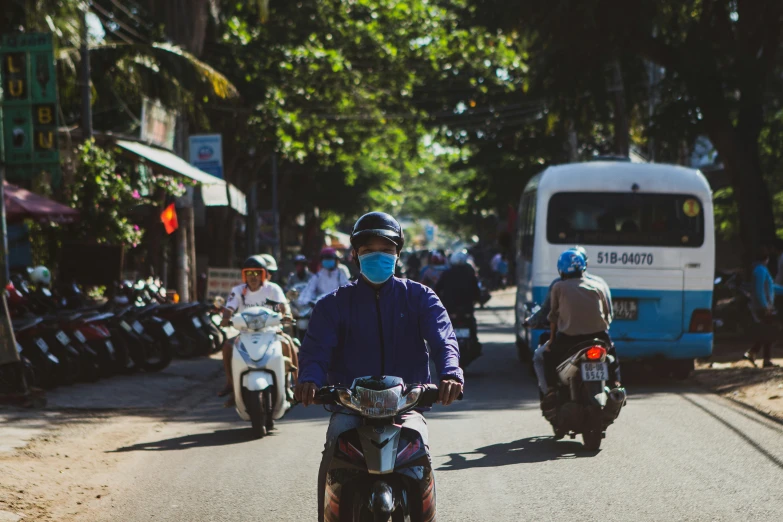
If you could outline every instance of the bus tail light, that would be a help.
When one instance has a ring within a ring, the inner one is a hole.
[[[708,309],[697,309],[692,312],[689,330],[690,333],[709,333],[713,331],[712,311]]]

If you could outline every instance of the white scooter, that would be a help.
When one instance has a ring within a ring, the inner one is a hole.
[[[253,438],[261,438],[274,428],[274,421],[280,419],[292,407],[287,398],[286,389],[291,388],[293,384],[291,375],[286,373],[286,358],[283,354],[281,340],[279,334],[283,315],[263,306],[249,307],[232,317],[232,326],[240,332],[234,343],[232,362],[232,375],[237,414],[243,419],[251,421]]]

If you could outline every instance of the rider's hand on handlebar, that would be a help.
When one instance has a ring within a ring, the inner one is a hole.
[[[295,388],[294,395],[296,400],[303,404],[306,407],[314,403],[315,394],[318,388],[314,383],[305,382],[303,383],[298,383]]]
[[[459,396],[464,386],[459,382],[452,380],[445,379],[440,381],[439,392],[439,402],[445,406],[447,406],[454,402]]]

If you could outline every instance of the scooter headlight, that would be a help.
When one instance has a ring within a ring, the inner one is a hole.
[[[398,386],[384,390],[373,390],[357,386],[352,393],[345,391],[339,393],[340,402],[347,407],[362,414],[362,416],[373,418],[386,418],[395,416],[400,409],[400,405],[404,400],[402,393],[402,388]]]

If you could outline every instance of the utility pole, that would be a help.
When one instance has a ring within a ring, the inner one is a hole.
[[[93,134],[91,109],[90,62],[88,44],[87,14],[90,4],[89,0],[85,0],[81,18],[80,37],[80,48],[81,64],[80,73],[82,108],[82,123],[81,128],[84,141],[91,139]]]
[[[249,185],[247,221],[247,239],[246,243],[248,257],[258,254],[258,182],[254,179]]]
[[[274,238],[274,255],[279,264],[281,261],[281,251],[279,213],[278,190],[278,179],[277,156],[276,152],[273,152],[272,157],[272,164],[271,168],[272,172],[272,201]]]

